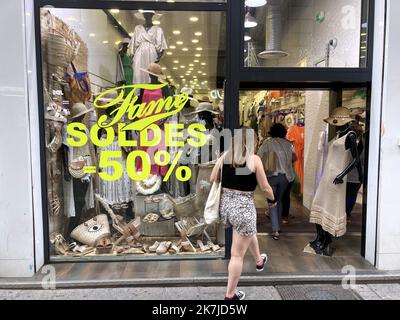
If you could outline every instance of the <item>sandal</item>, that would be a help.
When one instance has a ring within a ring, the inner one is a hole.
[[[206,252],[211,250],[210,246],[208,245],[204,245],[202,241],[200,240],[198,240],[197,243],[201,251],[202,252]]]
[[[189,240],[187,241],[182,242],[182,247],[184,251],[189,252],[196,252],[196,250],[193,246]]]
[[[160,242],[156,241],[153,245],[148,248],[151,254],[152,253],[156,253],[157,248],[160,246]]]
[[[156,251],[157,254],[160,255],[167,253],[172,244],[172,242],[169,242],[166,241],[162,242],[159,246]]]
[[[172,245],[169,251],[172,254],[179,254],[181,250],[182,246],[182,242],[181,240],[177,242],[172,244]]]
[[[210,241],[208,241],[207,244],[211,249],[213,252],[216,252],[220,250],[221,249],[219,245],[215,244],[214,244]]]
[[[70,250],[70,247],[63,236],[60,234],[53,234],[51,235],[50,236],[50,242],[54,245],[56,253],[59,255],[67,255]]]

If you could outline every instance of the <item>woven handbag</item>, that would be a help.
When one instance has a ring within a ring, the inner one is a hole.
[[[64,79],[68,82],[69,86],[68,90],[66,89],[64,93],[67,100],[69,100],[71,104],[77,103],[82,102],[80,103],[85,103],[91,99],[91,84],[89,76],[87,72],[78,72],[74,64],[71,61],[71,65],[74,73],[73,74],[65,73]]]
[[[198,216],[200,215],[200,211],[197,204],[197,196],[196,194],[192,194],[188,196],[175,199],[170,196],[168,196],[172,202],[174,209],[175,214],[177,218],[193,217]]]
[[[110,237],[110,228],[107,215],[103,214],[95,217],[80,225],[73,230],[71,234],[71,238],[82,243],[90,246],[95,247],[98,240],[108,237]]]

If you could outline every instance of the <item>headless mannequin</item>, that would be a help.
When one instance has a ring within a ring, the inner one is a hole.
[[[154,14],[153,13],[145,12],[147,13],[143,13],[144,19],[145,17],[145,22],[143,25],[143,26],[147,32],[154,26],[153,21]],[[153,62],[157,63],[160,62],[161,59],[164,53],[164,51],[162,51],[158,53],[158,56],[156,61]]]
[[[348,133],[345,143],[346,150],[350,150],[352,158],[351,163],[345,168],[343,172],[338,175],[332,183],[337,185],[344,183],[344,178],[355,168],[357,168],[360,177],[360,181],[362,181],[362,170],[361,166],[360,157],[358,150],[357,136],[355,132],[351,131],[351,127],[347,124],[338,128],[338,138],[342,137]],[[329,246],[332,242],[332,236],[327,232],[323,229],[321,225],[316,225],[317,232],[317,236],[315,240],[310,243],[310,245],[314,250],[317,255],[327,256],[331,256],[331,254]]]

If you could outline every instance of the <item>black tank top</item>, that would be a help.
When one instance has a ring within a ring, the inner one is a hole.
[[[222,187],[225,188],[242,191],[247,192],[254,192],[257,186],[257,181],[256,174],[248,169],[246,165],[239,167],[240,169],[245,170],[244,175],[241,171],[237,176],[236,168],[228,164],[224,164],[222,174]]]

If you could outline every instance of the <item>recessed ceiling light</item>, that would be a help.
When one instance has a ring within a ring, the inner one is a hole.
[[[108,44],[110,42],[106,40],[101,43],[105,44]]]
[[[180,62],[178,60],[174,60],[173,63],[178,64]]]
[[[173,53],[169,51],[170,52],[165,53],[168,55],[172,55]]]
[[[122,25],[122,22],[120,21],[118,21],[118,24]]]
[[[263,6],[268,2],[265,0],[246,0],[245,2],[245,6],[250,7],[259,7]]]
[[[178,35],[182,34],[181,33],[181,31],[179,30],[175,30],[174,29],[173,34]]]
[[[172,49],[176,49],[176,46],[172,45],[168,48]]]
[[[161,23],[161,22],[157,20],[152,22],[154,23],[152,24],[156,25],[160,25]]]
[[[96,36],[95,33],[91,33],[90,32],[89,37],[95,37]]]
[[[202,32],[197,32],[196,31],[195,36],[202,36]]]
[[[183,41],[177,41],[176,44],[179,45],[183,45]]]
[[[199,54],[195,54],[195,57],[201,57],[201,54],[197,53]]]
[[[194,67],[194,64],[189,64],[190,67]]]
[[[110,13],[116,14],[120,12],[120,10],[118,9],[112,9],[111,8]]]
[[[197,76],[193,76],[194,79],[197,79]]]
[[[178,70],[178,67],[173,67],[173,70]]]
[[[193,68],[189,68],[189,71],[193,71],[195,69]]]
[[[166,67],[162,67],[162,70],[166,70],[167,68]]]
[[[198,39],[194,39],[193,38],[192,43],[196,43],[194,44],[199,43],[199,40]]]
[[[183,49],[181,50],[186,52],[190,50],[187,48],[181,48]]]
[[[195,63],[199,63],[200,61],[196,59],[197,60],[194,60]]]
[[[183,69],[187,67],[183,65],[179,67]]]
[[[179,77],[182,79],[185,77],[183,75]]]
[[[197,51],[202,51],[204,49],[201,47],[196,48]]]
[[[198,17],[194,16],[192,18],[191,16],[189,20],[192,22],[196,22],[200,19]]]
[[[202,74],[202,71],[198,71],[198,74]]]
[[[134,33],[132,32],[128,34],[130,35],[128,36],[133,37],[134,35]]]
[[[205,66],[208,65],[204,62],[200,64],[203,66]]]
[[[207,74],[205,73],[201,74],[204,76],[207,76]]]

